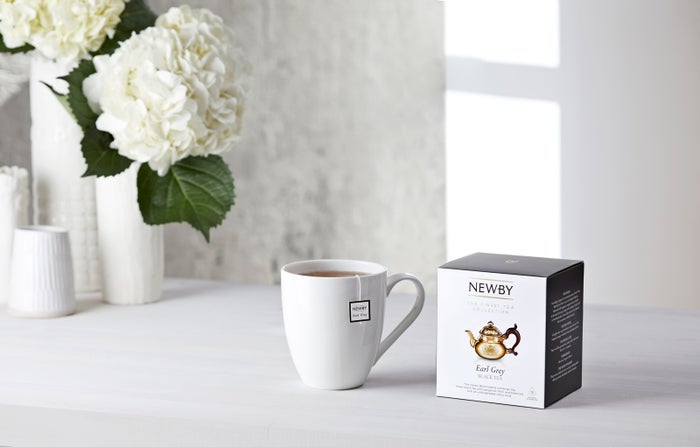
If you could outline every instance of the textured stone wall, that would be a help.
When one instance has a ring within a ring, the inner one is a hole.
[[[253,65],[255,78],[244,123],[244,137],[239,146],[225,157],[235,176],[237,203],[223,225],[213,231],[210,245],[186,225],[169,225],[166,230],[166,274],[267,283],[279,281],[279,266],[294,260],[321,257],[343,257],[375,260],[389,266],[391,271],[411,271],[434,285],[435,267],[444,260],[445,246],[443,94],[444,84],[442,3],[435,0],[213,0],[188,2],[191,6],[209,7],[233,26]],[[0,163],[28,164],[28,124],[27,99],[19,96],[0,111]],[[179,1],[150,1],[155,12],[162,12]]]

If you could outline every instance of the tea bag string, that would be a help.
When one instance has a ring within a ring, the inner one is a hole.
[[[357,281],[357,295],[355,301],[361,301],[362,299],[362,282],[360,276],[356,274],[355,277]]]

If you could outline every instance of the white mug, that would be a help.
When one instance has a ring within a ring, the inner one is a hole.
[[[7,310],[10,315],[21,317],[48,318],[69,315],[75,312],[76,306],[74,283],[71,253],[68,231],[64,228],[51,226],[28,226],[15,229],[11,262],[10,290]]]
[[[423,286],[416,277],[404,273],[387,276],[387,267],[372,262],[345,260],[311,260],[292,263],[284,266],[281,271],[282,300],[285,330],[291,355],[298,374],[306,385],[322,389],[350,389],[363,385],[372,367],[386,351],[415,320],[422,310],[425,295]],[[414,307],[391,333],[382,340],[385,301],[392,288],[403,279],[415,284],[417,291]],[[357,272],[361,274],[350,276],[308,276],[313,272],[335,272]]]

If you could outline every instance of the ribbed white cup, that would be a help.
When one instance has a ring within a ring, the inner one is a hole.
[[[74,313],[76,306],[74,282],[69,235],[67,229],[51,226],[28,226],[15,229],[11,262],[10,292],[7,310],[10,315],[21,317],[48,318],[68,315]]]

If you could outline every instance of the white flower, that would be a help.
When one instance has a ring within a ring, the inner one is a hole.
[[[86,57],[88,53],[99,49],[106,37],[112,37],[127,0],[0,0],[0,32],[6,45],[10,48],[16,48],[29,43],[48,58],[57,60],[62,63],[73,64]]]
[[[240,139],[241,125],[249,67],[236,43],[233,32],[223,24],[222,19],[205,9],[193,9],[184,6],[171,9],[157,20],[155,26],[146,29],[126,40],[112,55],[94,57],[96,72],[84,81],[83,88],[92,108],[100,114],[97,123],[98,129],[108,132],[115,138],[112,145],[121,155],[142,163],[147,163],[161,175],[167,173],[171,165],[186,157],[221,153],[229,150]]]

